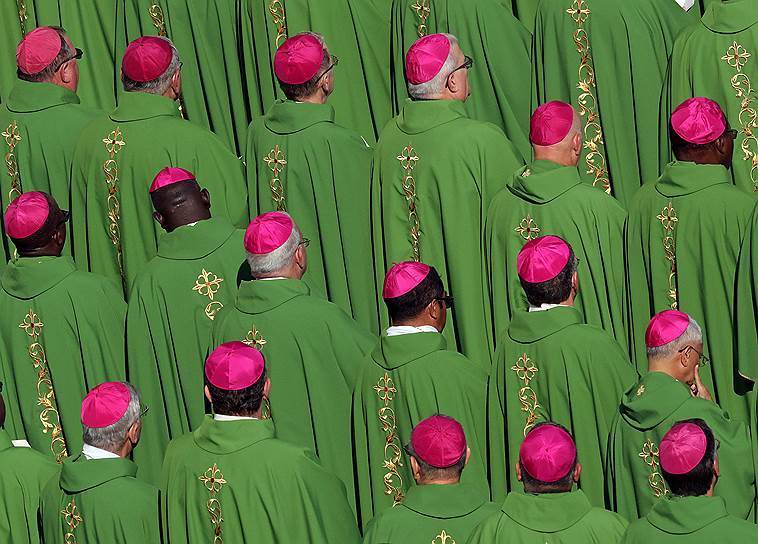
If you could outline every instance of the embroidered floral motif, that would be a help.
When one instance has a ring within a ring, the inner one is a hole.
[[[529,213],[521,221],[514,231],[521,235],[524,240],[527,241],[538,237],[541,230]]]
[[[257,329],[254,324],[242,340],[245,344],[261,351],[263,347],[267,342],[262,335]]]
[[[284,153],[277,144],[263,159],[272,172],[272,177],[269,181],[269,185],[272,197],[272,200],[276,207],[277,211],[286,211],[285,193],[283,185],[279,175],[286,167],[287,161]]]
[[[402,188],[406,198],[408,209],[409,232],[412,252],[412,257],[414,261],[420,261],[420,222],[416,206],[416,181],[411,173],[420,159],[410,143],[396,158],[400,163],[401,167],[404,171],[404,175],[402,181]]]
[[[648,478],[649,485],[655,497],[658,498],[668,494],[668,490],[659,470],[659,450],[656,444],[652,441],[648,439],[643,445],[641,452],[637,455],[650,467],[650,471]]]
[[[516,373],[517,379],[524,384],[518,391],[518,397],[522,407],[521,410],[526,413],[525,425],[523,431],[524,437],[535,424],[538,417],[537,410],[540,406],[536,393],[530,385],[539,370],[538,368],[525,352],[518,359],[515,365],[510,369]]]
[[[201,475],[197,478],[204,484],[209,493],[209,499],[206,504],[209,514],[214,533],[213,544],[223,544],[222,533],[222,524],[224,520],[222,516],[221,505],[217,497],[220,493],[223,487],[227,482],[224,478],[222,473],[215,463],[210,467]]]
[[[642,385],[640,385],[636,392],[636,396],[640,397],[641,396],[644,394],[646,389],[644,384]]]
[[[7,152],[5,155],[4,160],[10,181],[10,186],[8,194],[8,201],[10,202],[22,194],[21,180],[18,165],[17,158],[15,154],[15,148],[21,140],[21,136],[16,122],[14,119],[5,130],[4,132],[0,133],[4,139],[7,146]]]
[[[435,538],[430,544],[456,544],[456,542],[451,535],[447,534],[445,530],[441,530],[443,531],[438,535]]]
[[[269,12],[272,17],[272,23],[276,26],[277,34],[275,41],[275,44],[277,48],[281,45],[281,42],[287,38],[287,29],[286,16],[284,6],[281,0],[272,0],[268,7]]]
[[[424,37],[428,32],[426,21],[430,14],[430,4],[431,0],[415,0],[415,3],[410,6],[415,12],[418,18],[417,34],[419,38]]]
[[[106,205],[108,222],[107,229],[109,237],[116,251],[116,259],[123,285],[125,285],[125,279],[123,265],[123,253],[121,240],[120,225],[119,176],[119,168],[115,158],[116,156],[126,144],[120,130],[117,126],[107,137],[102,140],[109,157],[103,164],[107,193]]]
[[[216,315],[223,307],[223,303],[213,299],[220,288],[220,284],[225,280],[210,271],[206,271],[204,268],[196,280],[195,286],[191,289],[212,301],[205,307],[205,315],[210,320],[214,320]]]
[[[678,305],[678,300],[676,256],[676,226],[678,222],[677,213],[673,206],[673,202],[669,202],[657,216],[663,227],[663,237],[662,241],[666,260],[670,263],[670,272],[668,278],[669,289],[668,290],[668,298],[671,300],[670,309],[677,309]]]
[[[79,524],[83,523],[83,520],[76,505],[74,497],[67,505],[65,509],[60,512],[63,518],[65,523],[68,527],[68,531],[64,535],[64,544],[75,544],[77,543],[75,531]]]
[[[402,456],[402,450],[397,432],[396,416],[391,404],[397,391],[393,381],[386,371],[373,388],[384,405],[378,412],[379,421],[386,436],[383,467],[387,471],[382,478],[385,488],[385,494],[393,496],[393,507],[402,502],[404,496],[402,476],[398,472],[399,467],[403,467]]]

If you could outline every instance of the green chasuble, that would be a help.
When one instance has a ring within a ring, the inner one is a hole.
[[[330,54],[339,57],[339,65],[334,68],[334,91],[329,100],[336,110],[336,123],[356,131],[372,143],[391,116],[389,80],[389,34],[390,0],[363,0],[356,2],[345,0],[241,0],[240,17],[241,46],[250,112],[254,117],[263,115],[278,98],[284,98],[273,70],[273,58],[277,49],[287,38],[306,31],[316,32],[324,37]]]
[[[467,544],[506,544],[614,544],[620,542],[627,525],[626,521],[615,513],[593,506],[581,490],[571,492],[543,494],[526,494],[519,492],[509,493],[502,507],[502,511],[487,519],[476,529]]]
[[[660,94],[674,38],[682,28],[696,21],[697,10],[685,11],[673,0],[543,0],[538,7],[535,26],[533,60],[533,106],[556,99],[571,103],[581,115],[585,141],[579,169],[585,181],[609,192],[625,206],[642,182],[656,179],[659,172],[656,135],[658,131]]]
[[[0,379],[5,385],[4,394],[8,413],[5,428],[13,439],[26,439],[32,447],[61,462],[65,456],[77,454],[82,448],[80,414],[82,400],[89,390],[102,382],[124,379],[124,323],[126,307],[116,286],[105,278],[78,270],[70,257],[17,258],[6,266],[0,276],[0,315],[4,316],[0,330]]]
[[[376,514],[403,501],[404,495],[415,485],[408,458],[403,449],[410,440],[412,428],[426,418],[439,413],[455,418],[463,427],[472,454],[462,477],[464,483],[472,483],[485,497],[487,486],[486,459],[486,384],[489,362],[484,366],[478,361],[470,361],[457,352],[448,350],[445,338],[439,333],[424,332],[387,337],[383,335],[368,358],[353,395],[353,430],[359,498],[360,519],[364,526]]]
[[[752,456],[751,443],[748,428],[744,423],[733,420],[716,403],[692,396],[688,387],[667,374],[659,372],[650,372],[625,393],[610,434],[606,478],[607,493],[612,509],[630,520],[645,516],[661,497],[669,496],[669,492],[660,472],[659,447],[660,441],[673,424],[682,420],[697,418],[703,419],[713,431],[715,437],[720,443],[718,454],[720,475],[715,494],[724,498],[729,514],[754,521],[755,478],[753,464],[747,461]]]
[[[230,340],[242,341],[261,350],[266,360],[267,373],[272,383],[270,399],[271,414],[277,429],[277,437],[293,444],[313,450],[326,468],[336,474],[346,484],[349,500],[353,503],[354,473],[350,426],[351,392],[362,367],[365,354],[371,349],[375,339],[336,306],[310,293],[310,288],[300,279],[243,281],[240,287],[235,306],[229,305],[218,314],[214,322],[210,349]]]
[[[45,456],[33,449],[13,446],[10,435],[0,427],[0,463],[3,469],[0,473],[0,541],[15,544],[38,544],[40,540],[38,517],[38,511],[41,492],[49,480],[57,474],[58,466]]]
[[[141,92],[131,92],[122,94],[117,109],[87,126],[81,134],[75,150],[72,171],[72,229],[74,233],[74,256],[80,266],[121,282],[127,296],[135,276],[156,253],[158,240],[162,233],[160,226],[153,220],[149,188],[154,176],[166,166],[185,168],[195,174],[199,184],[209,190],[217,217],[227,217],[240,228],[247,223],[247,200],[241,163],[216,136],[204,129],[181,119],[176,103],[165,97]]]
[[[243,419],[235,421],[217,421],[208,415],[196,431],[176,439],[169,445],[163,468],[162,500],[163,542],[205,544],[212,542],[245,543],[334,543],[357,544],[360,540],[354,517],[347,500],[344,485],[315,459],[311,451],[275,438],[274,425],[270,420]],[[319,394],[328,395],[328,391],[320,390]],[[336,424],[331,430],[338,431]]]
[[[413,486],[409,491],[403,502],[394,508],[387,509],[372,519],[367,528],[363,544],[404,544],[410,542],[426,543],[431,542],[435,544],[455,542],[465,543],[475,527],[483,520],[499,510],[498,505],[488,502],[487,495],[467,484],[434,484]]]
[[[372,181],[372,219],[377,285],[382,286],[385,271],[396,261],[421,260],[437,269],[448,291],[455,299],[455,308],[450,315],[452,319],[444,333],[453,347],[475,360],[487,365],[491,360],[493,346],[489,299],[483,255],[482,240],[486,212],[492,198],[514,171],[523,164],[521,158],[501,130],[492,125],[467,118],[464,102],[449,100],[410,101],[405,102],[401,114],[385,127],[375,152]]]
[[[127,316],[127,346],[128,354],[127,379],[139,390],[141,399],[151,408],[149,424],[143,427],[139,447],[133,452],[133,458],[140,468],[139,476],[157,485],[164,452],[169,441],[198,427],[202,421],[205,411],[203,367],[213,320],[220,309],[227,305],[233,305],[236,294],[238,272],[244,259],[243,231],[235,229],[225,218],[214,218],[178,228],[162,237],[158,245],[158,255],[151,260],[137,277],[131,294]]]
[[[488,414],[491,482],[493,499],[502,500],[506,487],[511,491],[522,488],[513,469],[519,458],[519,448],[526,433],[539,422],[552,421],[566,426],[575,438],[579,462],[584,466],[579,485],[594,506],[604,506],[603,470],[608,436],[618,403],[625,390],[636,381],[637,375],[619,344],[606,332],[584,323],[577,309],[570,307],[558,307],[548,310],[516,313],[507,331],[500,339],[488,390]]]
[[[0,103],[4,102],[17,79],[17,65],[15,55],[17,47],[24,34],[36,27],[32,0],[11,1],[5,0],[0,2],[0,19],[3,31],[0,35]]]
[[[137,543],[158,544],[160,540],[158,501],[158,489],[135,478],[137,467],[131,460],[121,458],[89,459],[81,455],[64,463],[59,478],[52,479],[44,489],[41,504],[44,544],[101,544],[132,544]]]
[[[738,420],[748,421],[749,404],[745,391],[751,387],[736,375],[733,348],[733,316],[736,267],[741,244],[755,206],[755,200],[731,185],[728,171],[721,165],[701,165],[685,162],[673,162],[667,166],[658,182],[643,186],[630,205],[626,236],[632,336],[634,340],[632,351],[640,374],[647,370],[645,333],[650,317],[670,307],[690,314],[703,328],[704,352],[711,360],[711,364],[700,366],[701,377],[718,404]]]
[[[739,187],[750,192],[758,190],[758,118],[755,89],[758,84],[758,13],[754,0],[730,0],[726,2],[713,2],[708,8],[700,21],[681,32],[674,43],[661,110],[661,168],[672,158],[668,130],[670,114],[685,99],[695,96],[705,96],[719,103],[732,127],[739,131],[734,147],[734,159],[729,178]]]
[[[758,528],[755,524],[729,515],[723,499],[719,497],[697,496],[673,497],[669,500],[659,501],[645,517],[630,524],[622,542],[626,544],[675,544],[680,542],[739,544],[758,541]]]
[[[68,89],[49,83],[32,83],[17,79],[8,99],[0,109],[0,129],[2,136],[0,147],[6,158],[4,171],[0,175],[0,205],[4,211],[12,200],[23,192],[42,191],[52,195],[63,209],[70,209],[70,170],[76,139],[83,128],[98,115],[97,111],[80,105],[78,96]],[[3,234],[3,245],[7,255],[13,255],[15,249],[10,240]],[[70,253],[69,245],[65,247],[64,252]]]
[[[331,105],[277,101],[264,117],[255,119],[249,129],[246,158],[251,217],[267,211],[285,210],[293,216],[304,235],[309,238],[307,283],[372,331],[378,331],[377,299],[371,251],[370,198],[370,181],[371,150],[358,134],[334,123],[335,113]]]
[[[494,198],[489,208],[485,229],[485,247],[490,295],[492,300],[494,333],[498,335],[506,329],[514,312],[526,308],[528,304],[518,276],[516,261],[518,254],[526,242],[539,236],[550,235],[560,236],[570,244],[579,262],[580,289],[575,304],[587,323],[603,328],[625,348],[627,343],[625,266],[623,251],[623,229],[626,213],[614,199],[581,183],[577,169],[573,167],[563,167],[551,161],[537,160],[515,174],[512,179]]]

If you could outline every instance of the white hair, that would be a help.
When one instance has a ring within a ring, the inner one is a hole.
[[[676,339],[668,343],[655,347],[647,347],[647,353],[648,359],[670,358],[683,346],[690,345],[702,342],[702,331],[700,325],[691,317],[689,317],[689,324],[686,330]]]
[[[444,91],[449,75],[457,68],[455,59],[453,55],[454,48],[458,43],[457,38],[451,34],[442,34],[447,37],[450,43],[450,49],[447,59],[435,77],[428,82],[417,84],[411,84],[409,81],[407,86],[410,97],[414,99],[429,99],[438,96]]]
[[[128,388],[130,395],[130,400],[125,414],[116,422],[106,427],[98,428],[92,428],[82,424],[83,430],[83,443],[115,453],[119,450],[126,440],[126,434],[131,427],[140,420],[140,416],[141,406],[139,397],[135,388],[129,382],[121,382]]]
[[[293,222],[293,230],[286,242],[275,250],[265,254],[257,254],[247,253],[247,260],[253,277],[258,278],[273,275],[289,266],[296,252],[302,241],[302,236],[297,225]],[[289,214],[282,212],[289,217]]]
[[[152,80],[144,82],[138,82],[130,79],[122,71],[122,83],[125,91],[130,92],[142,92],[159,95],[163,95],[170,87],[173,76],[181,65],[178,51],[172,42],[168,38],[161,36],[157,36],[157,38],[164,40],[170,45],[172,53],[171,62],[163,74]]]

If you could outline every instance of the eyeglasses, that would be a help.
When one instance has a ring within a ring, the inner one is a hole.
[[[139,415],[140,419],[144,417],[148,412],[149,410],[149,406],[145,405],[143,405],[142,404],[140,413]]]
[[[443,302],[447,309],[453,309],[454,305],[454,298],[451,296],[447,295],[442,297],[436,298],[434,299],[437,301]]]
[[[702,353],[697,350],[691,345],[688,345],[678,350],[678,353],[683,353],[690,349],[694,350],[698,354],[699,358],[698,364],[702,367],[708,365],[710,361],[710,359]]]
[[[317,83],[339,64],[339,59],[338,57],[334,55],[330,55],[330,64],[328,68],[322,73],[316,81],[316,83]]]
[[[448,74],[448,78],[454,73],[459,70],[464,69],[471,69],[474,63],[474,60],[470,57],[466,55],[464,55],[464,63],[457,67]]]
[[[307,238],[302,238],[301,242],[298,245],[298,247],[302,245],[302,246],[307,248],[310,244],[311,240]]]
[[[732,140],[735,140],[738,134],[738,130],[731,128],[733,129],[729,129],[724,132],[724,136]]]

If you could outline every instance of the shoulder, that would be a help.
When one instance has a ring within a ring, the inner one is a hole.
[[[632,521],[626,529],[624,542],[632,544],[649,540],[650,534],[656,531],[648,521],[644,516],[643,518]]]
[[[626,215],[624,208],[617,199],[611,196],[601,189],[592,186],[585,183],[581,183],[571,189],[571,192],[581,198],[579,205],[582,206],[592,208],[595,214],[607,212],[618,213]],[[600,204],[600,208],[596,207]]]
[[[119,298],[124,298],[117,285],[110,279],[98,274],[77,269],[65,279],[67,287],[79,289],[87,289],[87,296],[105,296],[109,298],[118,294]]]
[[[617,513],[598,507],[594,507],[589,510],[584,519],[589,523],[593,525],[602,526],[608,529],[616,530],[623,533],[628,525],[628,521]]]

